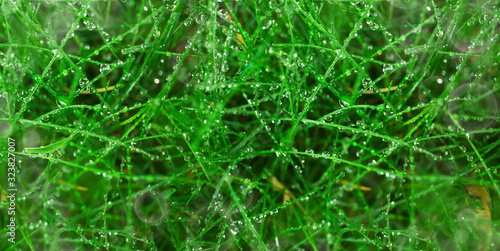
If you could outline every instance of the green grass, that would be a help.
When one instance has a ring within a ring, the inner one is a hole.
[[[401,250],[500,250],[500,190],[499,117],[500,87],[498,83],[500,52],[500,3],[491,0],[353,1],[214,0],[56,1],[5,0],[0,3],[0,126],[2,138],[2,195],[0,224],[5,227],[9,223],[7,192],[8,137],[16,140],[17,193],[16,198],[16,242],[8,242],[7,227],[0,232],[1,250]],[[488,190],[491,221],[485,215],[485,207],[469,190],[474,187]]]

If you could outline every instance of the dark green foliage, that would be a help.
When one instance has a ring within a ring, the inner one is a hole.
[[[16,220],[18,226],[15,245],[7,242],[6,227],[2,232],[1,250],[427,250],[500,250],[499,201],[499,78],[500,43],[499,38],[500,5],[495,1],[418,0],[406,1],[336,1],[228,0],[48,1],[5,0],[0,3],[0,126],[2,138],[7,135],[16,140],[18,186]],[[485,206],[465,189],[471,183],[488,189],[491,222],[485,218]],[[7,139],[2,142],[2,192],[6,188]],[[7,202],[2,201],[0,224],[8,225]]]

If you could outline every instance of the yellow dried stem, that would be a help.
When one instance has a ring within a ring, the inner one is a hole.
[[[384,93],[388,92],[389,91],[393,91],[397,89],[399,87],[397,86],[392,86],[389,88],[381,88],[380,87],[379,92]],[[375,93],[374,93],[369,90],[365,90],[364,92],[363,90],[363,94],[377,94]],[[354,91],[353,90],[353,88],[349,87],[345,88],[350,92]]]
[[[88,188],[85,187],[72,184],[70,184],[70,188],[73,189],[75,189],[81,191],[88,191]],[[68,183],[67,182],[63,180],[59,180],[57,181],[60,185],[64,185]]]
[[[115,86],[115,85],[111,86],[110,86],[106,88],[98,88],[95,90],[99,93],[101,93],[114,90]],[[92,94],[87,91],[87,90],[83,90],[79,93],[82,94]],[[62,89],[64,89],[67,92],[71,91],[70,90],[70,88],[66,87]]]
[[[373,190],[369,187],[364,186],[360,185],[362,186],[356,184],[352,184],[352,185],[354,189],[358,189],[364,191],[370,191]],[[345,180],[342,179],[341,181],[340,179],[340,183],[344,185],[349,185],[352,183],[349,181]]]

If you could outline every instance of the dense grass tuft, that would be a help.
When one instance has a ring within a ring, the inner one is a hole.
[[[238,0],[43,1],[7,0],[0,2],[0,125],[2,140],[2,166],[1,225],[9,224],[7,190],[8,136],[16,141],[17,195],[15,244],[8,242],[7,227],[1,233],[1,250],[414,250],[500,250],[500,192],[499,115],[500,4],[491,0],[333,1]]]

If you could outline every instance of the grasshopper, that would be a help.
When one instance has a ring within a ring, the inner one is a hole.
[[[40,147],[32,148],[25,148],[26,152],[30,153],[39,154],[49,154],[55,152],[53,151],[57,151],[60,155],[62,155],[59,151],[59,149],[72,139],[79,131],[78,129],[77,131],[73,132],[70,136],[65,139],[62,140],[55,143]]]

